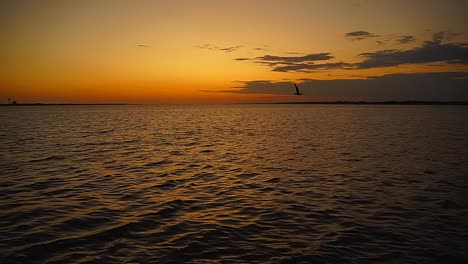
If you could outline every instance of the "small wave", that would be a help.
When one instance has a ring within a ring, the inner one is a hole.
[[[171,151],[170,154],[174,156],[183,156],[184,154],[180,151]]]
[[[111,133],[117,131],[114,129],[109,129],[107,130],[103,130],[95,132],[95,133],[100,135],[105,134]]]
[[[66,158],[67,157],[56,155],[53,155],[43,158],[38,159],[30,160],[30,162],[35,162],[52,161],[65,160]]]
[[[272,178],[268,180],[264,181],[266,182],[273,183],[277,183],[281,182],[281,179],[277,177],[276,178]]]
[[[238,174],[237,177],[244,178],[251,178],[259,175],[261,174],[255,173],[240,173],[242,174]]]
[[[306,255],[298,254],[296,255],[283,259],[278,262],[278,263],[283,264],[308,264],[312,263],[317,264],[328,264],[329,262],[323,257],[319,255]]]
[[[178,187],[180,185],[186,182],[188,180],[173,180],[171,179],[164,182],[164,183],[153,186],[156,188],[163,189],[174,189]]]
[[[170,160],[160,160],[162,161],[157,161],[148,163],[143,166],[147,167],[158,167],[170,164],[173,162]]]
[[[452,200],[445,200],[441,202],[440,203],[441,208],[448,209],[462,209],[463,207],[458,203]]]
[[[262,263],[269,264],[292,263],[465,263],[466,225],[463,216],[467,208],[463,195],[466,189],[466,145],[460,142],[468,127],[468,119],[456,114],[441,118],[444,109],[438,109],[425,119],[415,107],[410,116],[396,108],[388,115],[389,108],[361,107],[358,114],[333,107],[299,106],[248,106],[228,106],[231,111],[213,107],[125,106],[114,112],[112,107],[94,107],[92,112],[79,112],[88,107],[79,107],[41,116],[37,111],[28,124],[25,112],[9,120],[19,129],[12,133],[11,126],[0,126],[0,135],[5,142],[0,150],[1,199],[0,210],[0,263]],[[409,122],[436,118],[428,124]],[[334,115],[343,118],[335,123]],[[410,137],[422,133],[425,137]]]
[[[193,180],[197,180],[208,181],[217,179],[218,177],[217,175],[213,173],[203,172],[202,173],[198,173],[193,176],[192,178]]]
[[[175,199],[177,200],[170,201],[162,204],[156,212],[145,214],[144,217],[146,219],[152,218],[159,219],[163,218],[164,219],[170,218],[178,214],[182,214],[186,213],[191,210],[190,208],[194,205],[196,204],[194,200],[189,200]]]

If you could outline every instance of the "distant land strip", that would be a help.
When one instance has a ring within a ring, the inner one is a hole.
[[[133,104],[125,103],[18,103],[16,104],[0,104],[0,106],[10,106],[14,107],[19,106],[88,106],[97,105],[95,106],[102,105],[131,105]]]
[[[468,101],[333,101],[331,102],[288,102],[268,103],[265,104],[327,104],[350,105],[468,105]]]
[[[237,103],[240,104],[288,104],[301,105],[305,104],[326,105],[468,105],[468,101],[317,101],[315,102],[283,102],[249,103]],[[150,104],[143,104],[121,103],[18,103],[16,104],[0,104],[0,106],[18,107],[23,106],[107,106],[130,105],[152,105]]]

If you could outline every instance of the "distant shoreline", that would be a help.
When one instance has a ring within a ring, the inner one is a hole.
[[[260,104],[264,105],[275,104],[288,105],[286,104],[299,105],[309,104],[316,105],[468,105],[468,101],[335,101],[325,102],[286,102],[256,103],[232,103],[235,104]],[[153,105],[151,104],[142,104],[120,103],[19,103],[17,104],[0,104],[0,106],[16,107],[27,106],[108,106],[131,105]]]
[[[0,106],[9,106],[13,107],[22,106],[88,106],[97,105],[95,106],[104,105],[102,106],[109,105],[131,105],[133,104],[123,103],[19,103],[17,104],[0,104]]]
[[[335,101],[331,102],[287,102],[271,103],[274,104],[327,104],[350,105],[468,105],[468,101]]]

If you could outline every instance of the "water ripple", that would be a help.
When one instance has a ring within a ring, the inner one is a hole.
[[[468,204],[466,175],[468,160],[468,108],[455,106],[319,106],[240,105],[236,106],[118,106],[28,107],[1,109],[0,118],[0,263],[464,263],[468,262],[467,241]]]

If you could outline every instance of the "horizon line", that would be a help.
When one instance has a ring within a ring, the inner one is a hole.
[[[224,103],[155,103],[24,103],[8,104],[2,103],[0,106],[69,106],[90,106],[94,105],[97,106],[101,105],[103,106],[110,105],[108,106],[117,105],[207,105],[216,104],[220,105],[239,104],[327,104],[360,105],[468,105],[468,101],[430,101],[408,100],[396,100],[374,101],[353,101],[340,100],[336,101],[311,101],[281,102],[258,102]]]

